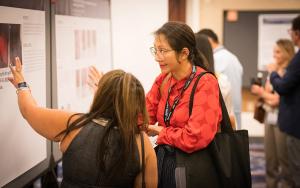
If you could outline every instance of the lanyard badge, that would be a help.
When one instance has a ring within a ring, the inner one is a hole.
[[[184,92],[189,86],[195,76],[196,72],[196,67],[194,64],[192,68],[192,73],[190,75],[188,79],[185,83],[184,86],[181,91],[179,95],[175,97],[174,102],[172,106],[173,107],[170,107],[169,100],[170,94],[172,90],[174,85],[168,89],[168,94],[166,103],[164,113],[164,121],[167,127],[168,125],[169,127],[171,117],[174,111],[180,100],[181,99]]]

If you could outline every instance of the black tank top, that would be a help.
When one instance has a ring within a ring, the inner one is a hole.
[[[70,144],[68,148],[63,155],[62,159],[63,165],[63,180],[61,186],[63,188],[81,188],[104,187],[133,187],[134,185],[135,178],[140,171],[141,170],[140,166],[138,149],[136,144],[133,152],[135,152],[136,160],[132,161],[129,161],[128,165],[124,173],[119,173],[109,181],[102,171],[98,168],[97,164],[97,150],[99,147],[101,139],[104,135],[105,127],[98,124],[94,122],[90,122],[82,128],[78,134],[73,140]],[[109,138],[109,153],[106,158],[109,159],[104,162],[107,168],[116,161],[116,155],[120,150],[120,135],[117,127],[111,131]]]

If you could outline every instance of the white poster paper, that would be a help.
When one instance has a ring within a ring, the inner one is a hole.
[[[110,25],[110,19],[100,19],[77,17],[71,16],[55,15],[56,25],[56,41],[57,85],[57,107],[60,109],[65,109],[80,112],[87,112],[91,104],[94,92],[88,87],[88,73],[89,67],[93,65],[103,72],[106,72],[112,68],[111,59],[111,48]]]
[[[0,105],[0,149],[1,153],[0,168],[0,187],[8,183],[33,167],[42,161],[47,158],[47,150],[46,139],[36,133],[23,118],[18,109],[16,90],[9,82],[6,78],[11,74],[7,63],[14,63],[15,56],[19,56],[23,64],[23,71],[25,79],[31,87],[32,93],[37,102],[40,106],[46,106],[46,94],[45,55],[45,11],[40,11],[6,7],[0,6]]]
[[[294,18],[298,15],[296,14],[261,14],[260,16],[259,14],[258,39],[258,70],[262,71],[266,71],[266,65],[270,63],[273,63],[273,52],[274,44],[275,46],[277,40],[283,38],[290,39],[290,37],[288,33],[288,29],[290,29],[292,20]]]

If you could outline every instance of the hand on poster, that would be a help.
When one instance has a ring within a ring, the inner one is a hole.
[[[9,77],[8,80],[17,88],[18,83],[24,82],[24,78],[22,72],[22,65],[20,60],[19,57],[16,57],[15,60],[15,67],[13,67],[11,63],[9,66],[9,67],[12,73],[13,77]]]
[[[89,67],[88,76],[88,84],[93,91],[96,92],[96,91],[98,87],[98,83],[101,78],[102,78],[103,74],[102,72],[99,72],[97,68],[93,66],[91,66]]]

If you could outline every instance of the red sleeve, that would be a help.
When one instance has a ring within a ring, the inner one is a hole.
[[[211,75],[206,74],[202,77],[199,82],[194,96],[194,101],[192,114],[189,118],[186,125],[182,127],[178,127],[170,126],[166,128],[163,128],[158,137],[157,142],[159,144],[167,144],[178,148],[188,153],[190,153],[206,147],[210,143],[214,137],[216,133],[222,117],[221,107],[219,101],[219,90],[217,80]],[[186,112],[188,114],[188,106]]]
[[[155,81],[150,90],[147,94],[146,97],[146,107],[148,112],[149,118],[149,124],[153,125],[154,124],[157,122],[157,118],[156,118],[158,106],[158,104],[160,100],[161,95],[160,94],[160,87],[166,75],[160,74],[155,80]]]

